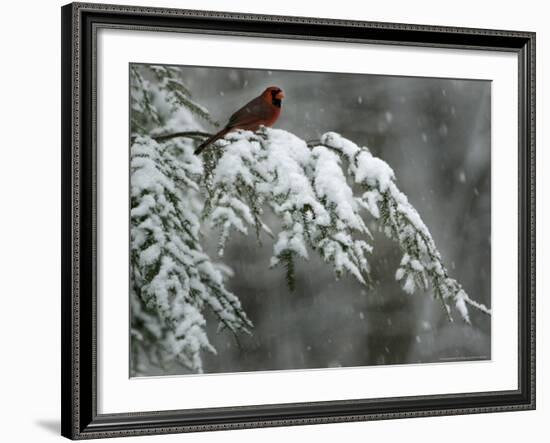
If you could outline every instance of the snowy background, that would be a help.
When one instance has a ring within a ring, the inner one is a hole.
[[[181,67],[183,78],[197,102],[205,106],[222,126],[233,112],[269,85],[277,85],[285,91],[282,115],[275,126],[291,132],[305,140],[317,139],[326,131],[335,131],[359,144],[365,145],[394,169],[398,185],[418,211],[429,229],[452,277],[459,281],[472,298],[490,307],[490,81],[409,78],[383,76]],[[268,269],[273,244],[266,240],[260,247],[254,236],[232,235],[226,247],[224,261],[233,268],[235,276],[227,281],[227,287],[238,296],[254,325],[252,336],[239,335],[238,341],[228,332],[217,332],[215,318],[208,317],[208,336],[218,355],[203,354],[203,372],[229,372],[448,361],[490,358],[490,317],[471,311],[472,327],[457,319],[452,325],[447,320],[440,305],[429,297],[405,294],[394,277],[401,255],[397,245],[380,233],[375,233],[375,251],[370,261],[375,285],[367,290],[348,275],[336,282],[333,271],[313,254],[309,262],[298,260],[296,269],[297,279],[295,292],[288,291],[283,269]],[[216,236],[206,231],[205,247],[212,257],[216,257]],[[188,372],[175,364],[161,371],[151,368],[151,375]]]

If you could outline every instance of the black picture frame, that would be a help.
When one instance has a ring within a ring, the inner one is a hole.
[[[510,31],[276,16],[93,4],[71,3],[61,9],[62,85],[62,276],[62,435],[71,439],[96,438],[273,426],[277,426],[522,410],[535,409],[535,33]],[[519,141],[518,147],[519,169],[518,191],[519,241],[518,259],[519,347],[518,390],[421,396],[401,398],[363,399],[306,403],[109,414],[97,414],[96,329],[97,314],[96,309],[96,180],[97,174],[95,138],[95,47],[96,31],[99,27],[108,28],[138,29],[283,38],[486,50],[511,52],[518,55]]]

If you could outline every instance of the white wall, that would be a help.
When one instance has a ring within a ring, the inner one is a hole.
[[[60,201],[59,97],[60,79],[60,0],[5,2],[2,9],[0,88],[0,208],[0,310],[1,363],[0,376],[1,435],[3,441],[45,442],[59,440],[60,308]],[[434,0],[360,2],[356,0],[341,0],[334,2],[279,0],[270,3],[248,0],[130,1],[134,4],[287,15],[298,15],[459,26],[537,31],[538,121],[538,230],[538,317],[538,410],[533,412],[508,413],[347,424],[323,425],[139,438],[131,441],[226,442],[332,441],[381,440],[389,442],[404,438],[411,442],[458,442],[488,439],[500,441],[543,441],[537,434],[547,430],[549,389],[543,375],[547,356],[541,352],[548,338],[549,329],[544,323],[543,313],[548,305],[543,298],[546,287],[543,245],[547,256],[549,235],[543,235],[544,220],[548,220],[548,205],[543,202],[550,181],[542,177],[549,157],[543,153],[545,112],[550,100],[544,80],[550,45],[550,33],[545,29],[550,18],[541,1],[474,1],[446,2]]]

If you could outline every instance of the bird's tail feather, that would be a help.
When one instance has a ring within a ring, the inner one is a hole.
[[[194,151],[195,155],[199,155],[203,150],[213,143],[219,139],[224,137],[230,130],[230,128],[225,128],[220,131],[209,138],[199,145]]]

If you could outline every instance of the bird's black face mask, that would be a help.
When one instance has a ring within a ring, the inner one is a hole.
[[[275,106],[280,108],[282,103],[282,100],[278,98],[276,98],[276,95],[280,93],[280,90],[273,90],[271,91],[272,99],[272,104]]]

